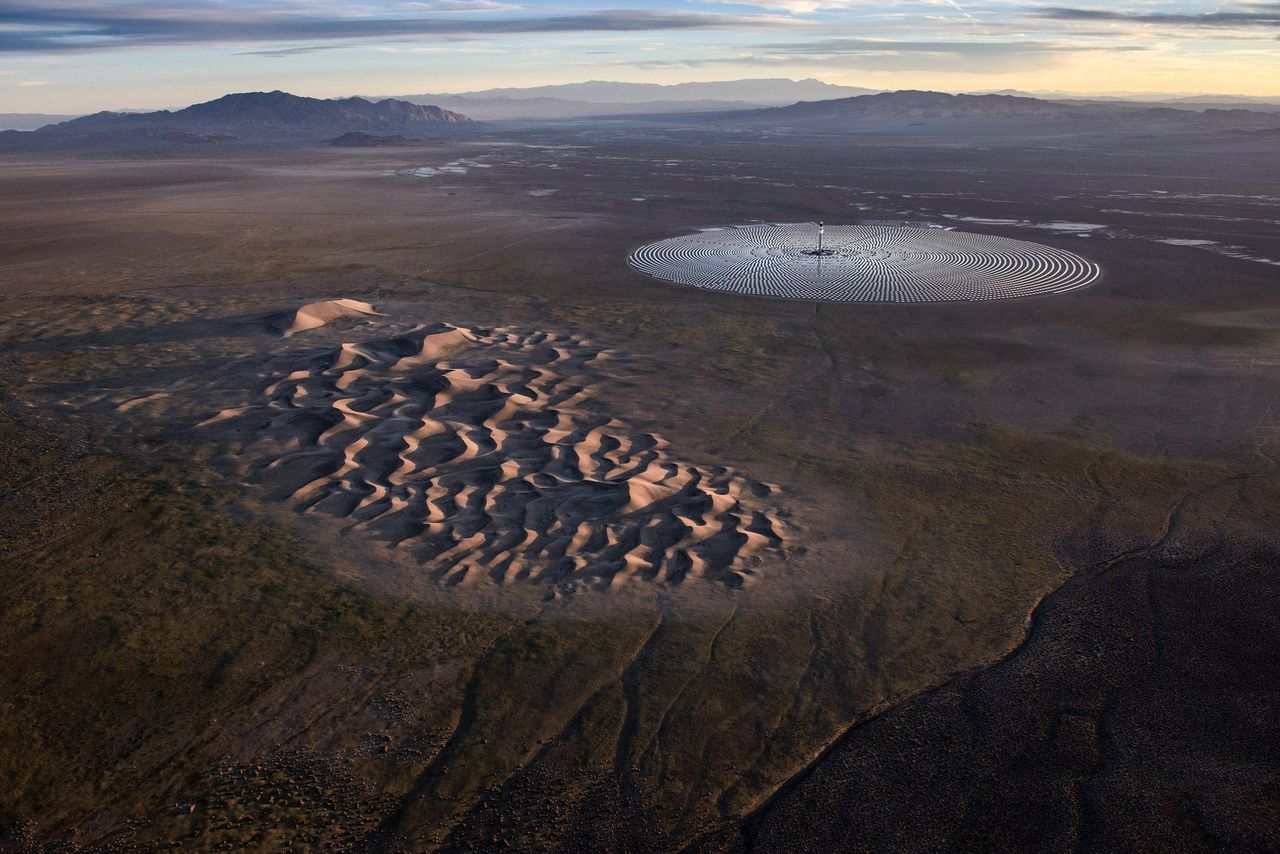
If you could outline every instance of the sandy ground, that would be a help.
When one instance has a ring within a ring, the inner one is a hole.
[[[4,840],[146,849],[176,838],[192,849],[277,848],[283,839],[347,849],[554,850],[1032,847],[1275,845],[1275,756],[1239,760],[1240,739],[1262,743],[1275,723],[1274,504],[1279,301],[1273,266],[1280,175],[1244,141],[1207,161],[1195,142],[1155,152],[1150,141],[1069,140],[1055,154],[875,141],[855,146],[654,126],[572,125],[406,152],[295,151],[224,158],[5,163],[0,320],[6,406],[0,518],[8,590],[1,658]],[[636,246],[709,225],[758,219],[841,221],[969,218],[967,228],[1064,247],[1102,266],[1102,281],[1077,294],[980,306],[849,306],[788,303],[696,292],[640,277],[624,261]],[[1035,812],[1025,792],[1077,792]],[[1237,258],[1171,240],[1246,247]]]
[[[634,430],[607,414],[608,392],[599,389],[614,355],[574,336],[432,324],[384,338],[301,352],[271,360],[255,378],[261,393],[243,406],[226,407],[197,425],[201,432],[238,449],[272,500],[292,502],[305,511],[337,516],[389,548],[410,550],[431,579],[449,586],[527,581],[545,586],[551,595],[571,593],[581,584],[604,590],[636,579],[678,588],[686,579],[742,586],[753,579],[769,552],[782,552],[789,531],[768,498],[779,489],[719,466],[700,467],[674,459],[662,437]],[[343,299],[298,310],[309,321],[375,314],[369,305]],[[117,411],[128,410],[174,392],[158,391],[117,404]],[[195,391],[208,391],[207,377]]]

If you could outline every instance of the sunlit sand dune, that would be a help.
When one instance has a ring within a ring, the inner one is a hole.
[[[348,299],[336,299],[312,303],[301,307],[290,317],[283,329],[284,336],[289,337],[300,332],[322,327],[339,320],[374,316],[378,314],[370,304]]]
[[[766,554],[783,557],[789,528],[777,506],[778,489],[725,468],[699,466],[673,458],[662,438],[633,429],[607,413],[608,398],[600,392],[599,351],[573,336],[432,324],[397,337],[279,356],[265,366],[257,402],[218,411],[199,427],[234,445],[273,499],[291,502],[304,512],[333,515],[394,549],[413,555],[442,584],[539,582],[564,592],[584,585],[604,589],[635,581],[679,585],[694,579],[738,587],[757,577]],[[375,315],[372,305],[337,299],[300,308],[292,328],[326,318]]]

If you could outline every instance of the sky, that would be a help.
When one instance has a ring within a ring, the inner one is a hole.
[[[343,3],[314,0],[25,0],[0,0],[0,112],[82,113],[99,110],[180,107],[231,92],[279,89],[316,97],[434,93],[597,80],[667,83],[765,77],[809,78],[876,89],[920,88],[954,92],[1011,89],[1040,92],[1280,95],[1280,0],[814,0],[610,0],[600,3],[517,0],[371,0]]]

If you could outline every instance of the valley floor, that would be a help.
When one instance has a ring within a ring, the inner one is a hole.
[[[986,145],[914,140],[832,140],[625,122],[512,128],[415,148],[266,150],[221,156],[6,161],[0,180],[0,395],[0,840],[10,848],[340,850],[1275,850],[1280,809],[1277,684],[1280,294],[1275,285],[1280,174],[1247,140],[1207,158],[1198,143],[1096,138]],[[635,247],[703,227],[751,221],[933,222],[1065,248],[1103,267],[1101,281],[1068,295],[985,304],[901,306],[769,301],[681,288],[645,278],[625,265]]]

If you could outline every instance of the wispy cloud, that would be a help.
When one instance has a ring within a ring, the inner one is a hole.
[[[258,50],[237,51],[235,55],[244,56],[256,56],[272,58],[283,58],[329,50],[340,49],[342,45],[331,45],[310,45],[281,48],[266,48]]]
[[[847,38],[759,44],[755,48],[766,53],[807,56],[831,56],[884,53],[925,53],[967,55],[994,55],[1078,52],[1100,50],[1095,46],[1047,41],[968,41],[907,41]],[[1140,50],[1147,48],[1137,45],[1118,45],[1107,49]]]
[[[1129,44],[1095,45],[1053,41],[1018,40],[998,41],[909,41],[848,38],[825,39],[755,44],[743,52],[721,56],[672,58],[617,63],[653,70],[665,68],[698,68],[725,64],[754,66],[842,68],[873,70],[986,71],[1045,66],[1074,53],[1132,52],[1150,50],[1147,45]]]
[[[1280,27],[1280,3],[1260,3],[1196,13],[1153,11],[1126,11],[1110,9],[1067,7],[1050,7],[1031,12],[1034,17],[1059,21],[1102,22],[1115,22],[1201,28]]]
[[[0,30],[0,52],[48,52],[87,51],[145,46],[210,43],[227,44],[340,41],[353,42],[383,39],[400,40],[430,36],[488,35],[591,32],[629,32],[761,28],[795,26],[795,20],[775,15],[737,15],[703,12],[647,10],[618,10],[555,15],[509,15],[460,18],[449,14],[381,16],[328,15],[277,7],[257,10],[206,3],[183,7],[138,3],[91,5],[73,3],[29,4],[0,2],[0,15],[10,26]]]
[[[519,5],[491,0],[425,0],[421,2],[414,2],[404,3],[403,7],[410,10],[456,12],[473,12],[508,11],[523,8]]]
[[[718,0],[718,2],[749,6],[772,11],[783,11],[793,14],[804,14],[827,10],[844,9],[859,5],[860,0],[749,0],[749,2],[739,2],[739,0]]]

